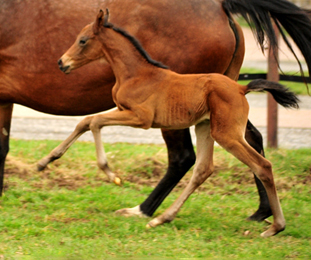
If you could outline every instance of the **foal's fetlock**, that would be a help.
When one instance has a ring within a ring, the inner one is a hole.
[[[104,163],[98,163],[98,167],[105,172],[105,173],[108,177],[109,181],[114,183],[119,186],[123,185],[122,184],[122,179],[120,177],[116,176],[116,174],[112,172],[107,163],[106,162]]]
[[[48,165],[44,165],[39,162],[38,164],[37,162],[37,171],[43,171],[46,167]]]
[[[47,166],[50,161],[48,158],[44,158],[40,160],[37,164],[37,170],[39,171],[43,171]]]
[[[37,169],[38,171],[42,171],[46,168],[48,164],[60,158],[63,154],[59,154],[57,155],[49,156],[49,155],[41,159],[37,164]]]

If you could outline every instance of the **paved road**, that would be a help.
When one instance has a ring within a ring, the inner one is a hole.
[[[65,117],[53,116],[41,113],[16,105],[14,109],[11,134],[12,138],[27,139],[37,139],[42,140],[47,139],[64,140],[71,132],[82,117]],[[290,148],[311,147],[311,97],[300,97],[302,101],[300,110],[286,110],[282,108],[279,109],[279,126],[278,135],[280,147]],[[153,129],[149,130],[135,129],[127,127],[119,127],[107,127],[102,130],[103,138],[103,142],[119,142],[142,143],[164,143],[159,129]],[[249,118],[252,122],[262,133],[266,144],[266,94],[247,94],[251,109]],[[265,69],[267,65],[264,57],[258,47],[250,30],[244,29],[246,41],[246,49],[245,60],[243,66],[248,68],[252,67],[256,68]],[[283,43],[281,43],[281,49],[284,51],[280,53],[281,67],[284,71],[298,71],[298,67],[295,62],[293,56],[289,54]],[[92,141],[92,137],[90,133],[86,133],[85,135],[81,136],[79,140]],[[193,128],[191,130],[194,142],[195,138]],[[301,58],[300,53],[297,57]]]

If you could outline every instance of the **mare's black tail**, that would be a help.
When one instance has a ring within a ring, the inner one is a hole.
[[[301,64],[281,27],[283,27],[292,38],[302,53],[306,61],[310,76],[311,74],[311,20],[306,12],[287,0],[224,0],[222,3],[223,8],[227,13],[238,14],[242,15],[246,21],[250,24],[253,29],[254,34],[263,51],[264,49],[264,41],[266,36],[268,38],[272,48],[277,48],[277,42],[270,17],[274,20],[279,29],[284,40],[291,51],[294,55],[300,67],[301,72],[303,76]]]
[[[299,100],[297,96],[286,87],[278,83],[262,79],[258,79],[251,82],[247,85],[247,93],[251,91],[257,91],[261,92],[266,91],[272,94],[273,97],[276,101],[278,103],[284,107],[289,108],[299,108],[298,104]]]

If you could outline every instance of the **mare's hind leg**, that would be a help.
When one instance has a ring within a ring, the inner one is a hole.
[[[168,159],[169,165],[167,171],[165,175],[152,192],[146,199],[143,203],[135,207],[131,208],[126,208],[116,211],[116,213],[125,216],[152,216],[153,214],[159,206],[186,173],[193,165],[195,161],[195,155],[190,134],[189,129],[177,130],[168,130],[162,129],[162,134],[167,146],[168,154]]]
[[[192,178],[182,193],[179,197],[163,214],[149,222],[146,227],[154,227],[173,220],[181,207],[187,199],[194,191],[198,187],[212,174],[213,170],[213,150],[214,142],[210,135],[210,131],[209,122],[204,122],[197,125],[195,129],[197,138],[197,157]]]
[[[259,222],[271,216],[272,214],[267,193],[262,183],[257,177],[254,173],[254,177],[258,192],[260,200],[260,202],[258,210],[247,219],[250,220],[257,221]],[[246,141],[259,153],[263,156],[264,156],[264,152],[262,136],[258,130],[252,125],[250,121],[248,121],[245,136]]]
[[[57,159],[58,159],[65,154],[65,153],[78,138],[85,132],[90,130],[90,123],[91,123],[94,116],[88,116],[79,122],[75,129],[70,136],[59,145],[55,148],[45,157],[40,160],[37,164],[38,170],[40,171],[46,168],[47,165]],[[101,164],[99,164],[100,169],[104,171],[108,177],[109,181],[113,182],[118,185],[122,184],[121,183],[121,180],[111,171],[109,167],[104,153],[104,157],[101,157]],[[105,159],[105,164],[104,162]]]
[[[4,181],[4,173],[5,163],[6,157],[9,151],[9,139],[11,123],[12,114],[13,108],[13,104],[9,104],[5,105],[0,105],[0,195],[1,197],[4,191],[4,185],[3,187]]]

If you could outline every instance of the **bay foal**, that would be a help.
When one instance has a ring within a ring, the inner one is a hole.
[[[193,191],[205,181],[213,173],[213,147],[215,141],[249,167],[261,181],[266,189],[274,218],[273,223],[268,230],[261,234],[265,237],[274,235],[285,229],[285,222],[273,179],[271,163],[258,153],[245,141],[244,136],[249,109],[245,94],[251,91],[268,91],[273,95],[277,102],[286,107],[298,107],[298,99],[282,85],[264,80],[256,80],[245,86],[240,85],[227,77],[220,74],[201,74],[181,75],[167,69],[164,65],[151,59],[136,39],[123,30],[108,22],[109,15],[107,10],[105,16],[101,10],[96,18],[95,22],[85,27],[79,34],[75,43],[62,57],[59,61],[60,68],[67,73],[94,60],[105,58],[110,65],[116,77],[116,83],[113,88],[112,95],[117,108],[95,116],[88,116],[79,123],[72,134],[39,163],[45,165],[52,160],[63,155],[78,137],[88,130],[92,131],[96,146],[98,165],[110,178],[119,184],[119,179],[115,177],[108,167],[104,149],[102,145],[100,131],[102,127],[110,125],[123,125],[147,129],[151,128],[182,129],[195,125],[195,131],[197,138],[197,157],[193,175],[188,185],[178,199],[160,216],[152,220],[147,226],[153,227],[173,220],[180,208]]]

